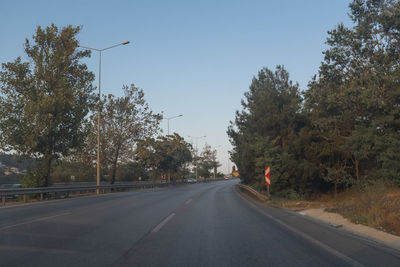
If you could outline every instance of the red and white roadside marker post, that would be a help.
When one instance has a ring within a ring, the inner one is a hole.
[[[265,169],[265,183],[267,187],[267,191],[268,199],[271,199],[270,194],[270,186],[271,182],[270,175],[270,167],[266,166]]]

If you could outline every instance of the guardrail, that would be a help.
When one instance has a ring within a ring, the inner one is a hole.
[[[31,197],[41,201],[45,199],[68,197],[71,195],[77,195],[95,193],[99,190],[99,193],[115,192],[132,189],[162,187],[178,184],[184,184],[188,182],[181,180],[177,180],[169,183],[158,181],[159,182],[146,181],[126,183],[109,184],[93,185],[71,185],[47,187],[33,188],[18,188],[0,189],[0,194],[2,205],[6,205],[6,202],[13,200],[17,200],[22,197],[22,200],[25,204]],[[206,182],[213,181],[218,181],[223,179],[206,179]]]
[[[268,197],[260,193],[256,190],[250,186],[245,185],[241,184],[238,184],[239,187],[244,189],[248,191],[258,198],[259,200],[266,201],[268,200]]]

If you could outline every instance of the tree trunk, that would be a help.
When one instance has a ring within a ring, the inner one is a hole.
[[[354,161],[355,165],[356,179],[358,183],[360,181],[359,166],[359,160],[357,159]]]
[[[46,164],[45,167],[44,186],[47,187],[48,187],[50,183],[49,182],[50,178],[51,170],[52,157],[49,155],[44,157],[46,162],[44,163]]]
[[[286,144],[286,140],[285,136],[281,133],[280,132],[281,142],[281,147],[284,148],[285,148]]]
[[[112,176],[111,180],[111,184],[114,184],[115,183],[115,179],[117,166],[117,162],[115,160],[113,163]]]
[[[117,165],[119,154],[119,149],[120,149],[118,146],[116,153],[113,164],[112,163],[113,167],[112,172],[111,184],[114,184],[115,183],[115,179],[116,175]]]

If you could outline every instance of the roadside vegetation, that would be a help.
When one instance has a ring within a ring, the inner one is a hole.
[[[264,166],[271,167],[271,192],[275,197],[296,200],[305,199],[314,200],[322,194],[331,195],[335,204],[330,208],[355,221],[397,232],[399,225],[399,209],[397,193],[400,183],[400,23],[400,2],[393,0],[355,0],[350,5],[349,16],[354,24],[348,27],[341,23],[328,32],[327,44],[329,48],[323,52],[324,59],[320,66],[318,74],[310,81],[306,90],[300,91],[298,84],[291,81],[287,70],[282,66],[277,66],[274,71],[264,67],[253,80],[242,101],[243,109],[236,112],[235,120],[230,125],[227,132],[233,147],[231,158],[238,168],[243,183],[250,185],[265,193]]]
[[[163,136],[159,125],[164,116],[152,111],[145,99],[144,91],[133,84],[122,86],[123,96],[117,97],[113,94],[98,96],[93,83],[95,76],[82,61],[91,56],[91,51],[79,47],[78,36],[81,28],[72,26],[60,28],[53,24],[47,27],[38,27],[31,39],[25,39],[25,57],[30,59],[25,63],[20,56],[12,62],[3,63],[0,73],[0,153],[5,158],[12,156],[22,162],[27,159],[32,163],[23,167],[13,179],[2,179],[0,183],[11,181],[15,183],[16,179],[26,187],[45,187],[57,182],[78,182],[95,181],[96,173],[98,122],[97,118],[100,110],[101,118],[100,129],[101,133],[100,143],[101,181],[115,182],[120,181],[155,180],[166,179],[170,180],[187,178],[194,173],[194,169],[198,168],[200,176],[209,178],[219,165],[216,156],[216,151],[206,144],[202,152],[196,150],[178,134]],[[8,163],[4,162],[4,172],[8,177]]]
[[[307,200],[303,199],[291,200],[283,198],[273,198],[273,204],[279,207],[282,207],[297,211],[315,208],[322,208],[328,212],[338,213],[352,222],[358,224],[362,224],[368,226],[393,234],[400,236],[400,188],[394,187],[379,183],[362,188],[352,188],[344,192],[338,193],[336,197],[332,194],[323,194]]]
[[[341,197],[334,200],[331,206],[327,211],[339,213],[353,222],[363,224],[394,234],[400,235],[400,188],[392,187],[382,184],[373,184],[367,188],[361,189],[350,190],[341,194]]]

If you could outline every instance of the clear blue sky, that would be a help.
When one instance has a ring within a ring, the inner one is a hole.
[[[79,38],[80,43],[86,46],[102,48],[128,40],[132,43],[104,52],[102,60],[102,93],[122,94],[122,85],[133,83],[145,91],[146,98],[153,110],[157,112],[164,111],[164,116],[185,115],[170,122],[171,130],[185,137],[207,135],[206,139],[199,140],[199,147],[206,142],[212,146],[222,145],[217,150],[219,159],[223,165],[220,171],[226,172],[228,167],[227,150],[231,149],[226,132],[230,120],[234,119],[235,110],[240,109],[240,102],[252,79],[263,66],[272,68],[282,63],[291,74],[292,80],[298,81],[302,90],[306,89],[307,83],[316,72],[323,58],[322,52],[326,47],[324,43],[327,36],[327,32],[340,22],[350,23],[347,15],[349,0],[315,0],[237,1],[233,0],[191,1],[144,1],[55,1],[36,1],[1,0],[0,5],[0,62],[7,62],[24,55],[23,47],[24,39],[32,36],[37,26],[46,26],[53,23],[60,27],[68,25],[83,25]],[[94,54],[86,62],[91,70],[98,76],[98,57]],[[163,121],[162,126],[166,134],[167,122]]]

